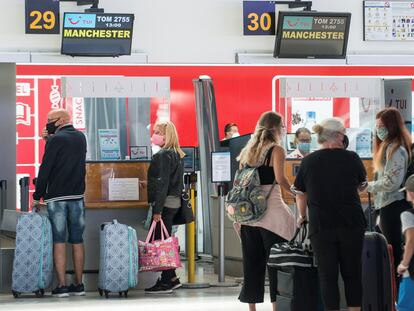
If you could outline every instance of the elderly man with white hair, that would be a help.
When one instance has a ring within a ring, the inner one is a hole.
[[[329,118],[314,126],[313,130],[317,135],[321,148],[303,159],[293,187],[297,194],[297,202],[300,214],[298,222],[300,226],[307,218],[306,208],[308,207],[309,221],[309,235],[318,265],[318,270],[324,303],[326,310],[339,310],[339,301],[338,274],[340,269],[345,286],[346,299],[349,311],[361,311],[362,297],[361,261],[364,233],[366,224],[358,192],[366,186],[366,171],[360,158],[355,152],[347,151],[348,141],[342,120],[337,118]]]

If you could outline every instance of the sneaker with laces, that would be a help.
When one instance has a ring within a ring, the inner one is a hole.
[[[85,296],[85,291],[83,283],[81,283],[77,285],[73,284],[72,283],[69,287],[69,295],[74,296]]]
[[[170,283],[172,290],[175,290],[181,287],[182,287],[182,285],[179,279],[180,278],[176,278],[175,280],[170,282]]]
[[[57,286],[52,292],[52,296],[55,297],[62,298],[69,297],[69,288],[66,286]]]
[[[168,294],[172,293],[172,288],[170,284],[166,284],[161,282],[161,279],[158,279],[156,283],[153,287],[145,289],[145,293],[152,294]]]

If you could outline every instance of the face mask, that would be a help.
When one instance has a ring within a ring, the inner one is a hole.
[[[381,127],[376,129],[376,134],[378,138],[382,141],[383,141],[387,138],[388,134],[388,132],[387,128],[383,127]]]
[[[160,151],[161,149],[161,147],[157,145],[153,144],[151,145],[152,155],[153,155]]]
[[[153,134],[151,138],[151,142],[155,145],[162,147],[164,145],[165,141],[165,140],[164,136],[156,134]]]
[[[232,138],[238,137],[241,135],[237,132],[236,132],[232,134]]]
[[[54,124],[59,120],[57,120],[46,124],[46,129],[48,133],[48,134],[52,135],[50,134],[55,134],[55,133],[57,129],[59,127]]]
[[[344,135],[343,142],[344,149],[347,149],[349,145],[349,139],[347,135]]]
[[[298,150],[302,153],[306,154],[310,153],[310,143],[299,143],[298,146]]]

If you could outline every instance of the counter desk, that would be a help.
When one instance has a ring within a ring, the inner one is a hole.
[[[86,166],[85,215],[85,229],[84,233],[85,255],[85,266],[84,283],[87,290],[96,290],[98,278],[100,246],[99,247],[100,225],[105,222],[111,222],[114,218],[120,223],[126,224],[134,228],[137,232],[138,239],[142,240],[146,238],[147,232],[143,227],[143,223],[147,216],[148,208],[147,195],[147,191],[146,187],[139,188],[137,180],[147,180],[147,172],[149,165],[149,161],[141,161],[128,160],[124,161],[87,161]],[[138,288],[145,288],[153,285],[157,278],[157,274],[148,272],[146,273],[140,273]],[[72,260],[70,248],[68,248],[67,256],[68,270],[67,276],[69,283],[73,274]],[[122,183],[117,183],[110,188],[109,184],[111,179]],[[128,193],[127,197],[122,197],[126,191]],[[129,199],[138,195],[135,200]]]

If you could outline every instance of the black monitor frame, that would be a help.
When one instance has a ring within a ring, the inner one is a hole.
[[[274,54],[272,55],[276,58],[297,58],[324,59],[345,59],[346,55],[348,42],[350,25],[351,21],[351,13],[322,12],[306,11],[299,11],[301,12],[293,11],[279,11],[277,29],[275,40]],[[280,56],[280,50],[282,38],[282,30],[284,18],[286,16],[302,16],[337,17],[346,17],[347,22],[346,25],[344,42],[342,51],[342,55],[316,55],[318,54],[304,56],[296,55],[292,55],[288,54]]]
[[[182,150],[186,155],[185,157],[191,157],[191,167],[189,168],[185,166],[185,161],[183,158],[184,164],[184,172],[187,173],[192,173],[196,171],[195,163],[196,159],[196,148],[193,146],[182,146],[180,147]]]
[[[96,9],[96,10],[92,7],[92,11],[88,12],[64,12],[63,22],[62,27],[61,41],[60,52],[62,55],[66,55],[74,57],[76,56],[79,57],[117,57],[125,55],[131,55],[132,51],[132,43],[133,28],[132,26],[131,33],[131,38],[129,41],[128,53],[99,53],[98,54],[93,52],[75,52],[73,53],[65,52],[64,47],[64,42],[65,38],[63,36],[65,19],[65,15],[68,14],[106,14],[110,15],[111,14],[115,15],[117,13],[105,13],[100,9]],[[135,18],[134,14],[130,14],[134,16],[133,19],[133,23],[135,19]],[[86,39],[79,39],[82,40],[88,40]]]

